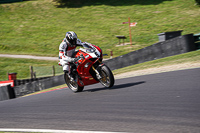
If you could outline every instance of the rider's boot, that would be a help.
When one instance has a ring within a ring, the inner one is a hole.
[[[65,74],[66,72],[71,82],[75,80],[74,79],[72,73],[67,72],[69,71],[64,71]]]

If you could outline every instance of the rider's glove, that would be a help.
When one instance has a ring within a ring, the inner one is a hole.
[[[79,57],[80,58],[84,59],[84,57],[82,53]]]
[[[72,62],[74,63],[78,61],[81,57],[80,56],[76,58],[72,58],[71,61]]]
[[[77,58],[72,58],[71,61],[73,63],[75,63],[77,60]]]

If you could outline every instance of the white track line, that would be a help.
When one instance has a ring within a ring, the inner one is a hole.
[[[126,133],[124,132],[110,132],[96,131],[84,131],[70,130],[58,130],[44,129],[18,129],[10,128],[12,129],[4,128],[0,128],[0,131],[3,132],[35,132],[40,133],[38,132],[51,133]]]

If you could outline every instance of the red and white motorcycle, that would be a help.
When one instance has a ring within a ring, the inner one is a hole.
[[[71,78],[65,72],[64,77],[65,81],[69,88],[74,92],[79,92],[83,91],[84,87],[84,86],[99,83],[99,81],[102,85],[109,88],[113,86],[114,84],[114,77],[112,71],[103,63],[102,62],[103,58],[102,51],[99,47],[94,45],[85,43],[83,46],[83,48],[80,48],[76,53],[74,57],[78,59],[77,60],[74,65],[74,63],[70,63],[71,71],[74,80],[71,80]]]

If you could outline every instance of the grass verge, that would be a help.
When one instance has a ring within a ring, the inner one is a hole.
[[[30,66],[33,66],[33,71],[36,72],[36,77],[43,77],[53,75],[52,71],[52,67],[54,64],[55,68],[56,74],[64,73],[62,71],[62,67],[61,67],[57,65],[58,61],[50,61],[42,60],[28,59],[10,58],[0,58],[0,81],[7,80],[8,78],[7,73],[17,72],[17,79],[23,79],[30,78]]]

